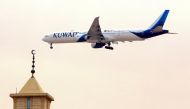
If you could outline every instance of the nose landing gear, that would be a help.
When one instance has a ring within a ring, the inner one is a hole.
[[[53,49],[52,43],[50,43],[50,49]]]

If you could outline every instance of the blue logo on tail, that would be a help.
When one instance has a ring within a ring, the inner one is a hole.
[[[149,27],[149,29],[153,29],[152,30],[158,27],[158,26],[163,27],[167,17],[169,13],[169,10],[165,10],[161,16]]]
[[[167,17],[169,13],[169,10],[165,10],[161,16],[146,30],[139,32],[131,32],[134,34],[142,38],[149,38],[164,34],[168,33],[170,31],[166,30],[163,30],[163,27]]]

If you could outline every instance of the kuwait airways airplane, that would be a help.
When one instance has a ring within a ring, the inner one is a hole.
[[[167,30],[163,29],[163,27],[169,12],[169,10],[165,10],[161,15],[149,28],[142,31],[127,31],[125,30],[121,31],[108,30],[102,31],[100,26],[99,23],[99,17],[96,17],[93,22],[88,32],[68,32],[54,33],[49,35],[45,35],[45,36],[42,40],[50,44],[50,48],[52,49],[53,48],[52,44],[59,43],[67,43],[86,42],[91,43],[92,48],[101,48],[105,47],[107,49],[113,50],[113,47],[111,46],[112,42],[114,44],[118,44],[116,43],[121,42],[130,41],[128,42],[137,41],[142,41],[146,39],[154,37],[159,35],[166,34],[176,34],[174,33],[169,33],[169,30]]]

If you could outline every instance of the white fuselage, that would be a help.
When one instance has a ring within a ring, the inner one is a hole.
[[[98,41],[96,40],[87,40],[87,36],[86,34],[88,33],[84,32],[63,32],[61,33],[55,33],[48,35],[46,35],[43,39],[43,41],[50,43],[68,43],[85,42],[94,43]],[[129,31],[105,31],[103,32],[102,32],[105,39],[105,42],[112,42],[123,41],[121,42],[127,41],[131,41],[129,42],[136,41],[141,41],[145,39],[141,38]]]
[[[167,30],[163,29],[163,27],[169,12],[169,10],[165,10],[152,25],[148,28],[142,31],[114,31],[106,30],[103,32],[102,33],[101,28],[99,22],[99,17],[95,17],[94,20],[89,29],[88,32],[69,32],[55,33],[48,35],[45,36],[42,40],[50,44],[50,48],[52,49],[53,48],[52,44],[57,43],[67,43],[86,42],[91,43],[92,48],[100,48],[104,47],[107,49],[113,50],[113,46],[112,48],[111,45],[112,43],[116,43],[119,41],[123,42],[126,41],[132,42],[133,41],[142,41],[148,38],[150,38],[164,34],[168,34],[169,32],[169,30]]]

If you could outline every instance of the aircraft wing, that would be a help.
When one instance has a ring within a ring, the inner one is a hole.
[[[96,17],[93,22],[88,32],[87,33],[87,37],[88,35],[87,40],[90,41],[97,41],[95,42],[99,41],[104,40],[104,37],[102,33],[101,28],[99,24],[99,17]]]

